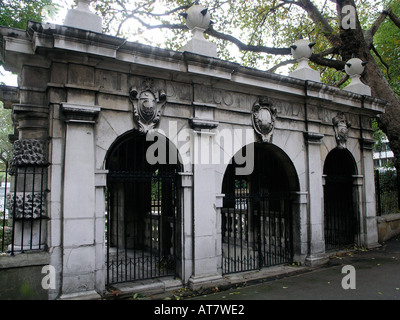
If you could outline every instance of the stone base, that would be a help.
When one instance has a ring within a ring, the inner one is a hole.
[[[211,275],[195,277],[191,277],[189,280],[189,286],[191,290],[196,290],[208,288],[216,286],[218,286],[223,280],[222,276],[218,274],[219,275]]]
[[[327,254],[323,253],[324,254],[319,254],[315,255],[307,256],[305,260],[305,265],[311,267],[317,267],[325,264],[328,263],[329,259],[329,257]]]
[[[97,292],[93,290],[94,291],[78,292],[80,293],[65,294],[60,297],[59,300],[97,300],[101,299],[101,296]]]
[[[195,30],[193,30],[193,37],[186,45],[181,48],[180,52],[185,52],[185,51],[205,56],[217,58],[217,45],[213,43],[206,40],[203,35],[203,30],[195,28]]]
[[[317,71],[309,67],[302,67],[304,68],[299,68],[289,74],[289,76],[295,78],[303,80],[308,80],[316,82],[320,82],[320,73]]]

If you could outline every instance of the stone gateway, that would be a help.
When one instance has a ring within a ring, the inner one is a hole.
[[[7,100],[13,109],[15,132],[14,162],[19,178],[24,171],[36,177],[40,168],[40,177],[13,184],[8,195],[9,212],[15,212],[13,253],[22,257],[33,251],[24,265],[35,265],[35,254],[40,254],[40,264],[55,267],[55,284],[46,291],[47,299],[64,299],[80,296],[102,297],[111,288],[125,282],[147,283],[149,290],[186,286],[197,288],[218,285],[226,274],[255,270],[293,262],[314,265],[326,262],[330,249],[350,245],[373,247],[378,244],[372,150],[373,143],[370,119],[385,111],[386,102],[367,95],[331,87],[308,78],[307,63],[303,61],[300,72],[291,76],[283,76],[249,68],[215,58],[213,45],[209,47],[210,54],[196,52],[197,39],[203,43],[202,30],[193,25],[194,39],[181,51],[172,51],[131,42],[74,24],[74,12],[69,12],[68,26],[29,22],[26,31],[0,27],[0,54],[6,68],[19,74],[18,99]],[[78,14],[92,17],[85,1],[79,1]],[[32,238],[23,229],[33,223],[36,236]],[[21,248],[21,243],[28,240],[31,250]],[[28,197],[25,193],[24,184],[32,190]],[[339,187],[341,198],[334,198]],[[199,21],[203,23],[203,13],[199,12]]]

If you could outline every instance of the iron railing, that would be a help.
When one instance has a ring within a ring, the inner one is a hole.
[[[233,273],[260,269],[263,267],[268,267],[292,262],[292,241],[291,204],[290,197],[280,194],[270,195],[272,194],[249,194],[237,191],[235,195],[225,195],[225,202],[232,205],[222,208],[222,247],[223,257],[222,266],[223,274]]]
[[[400,194],[399,181],[398,176],[396,170],[392,169],[387,169],[385,170],[375,170],[375,179],[376,201],[376,207],[377,215],[382,215],[387,214],[398,213],[400,210]]]
[[[29,167],[25,166],[21,167],[6,163],[0,170],[0,252],[3,254],[11,254],[28,251],[45,249],[46,231],[46,193],[44,188],[46,167]]]

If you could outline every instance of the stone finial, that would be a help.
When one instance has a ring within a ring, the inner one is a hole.
[[[298,65],[297,69],[289,74],[289,76],[300,79],[305,80],[309,80],[317,82],[321,81],[320,80],[320,75],[318,71],[312,69],[309,65],[309,59],[313,52],[313,47],[316,43],[312,43],[308,40],[304,39],[300,39],[290,46],[292,55],[297,61]]]
[[[180,15],[185,18],[187,27],[192,31],[192,38],[180,51],[186,51],[212,57],[217,57],[217,49],[216,45],[206,40],[204,36],[204,32],[210,27],[211,21],[209,10],[201,5],[195,4],[186,11],[187,12]]]
[[[68,10],[66,17],[64,21],[64,25],[67,26],[86,30],[94,32],[101,33],[102,31],[102,18],[96,14],[92,13],[89,7],[91,0],[76,0],[77,6],[76,8]]]
[[[351,82],[348,86],[343,89],[347,91],[348,91],[362,95],[371,95],[371,88],[361,82],[361,76],[364,71],[367,62],[363,62],[361,59],[355,58],[351,58],[353,59],[348,60],[345,66],[345,72],[350,76]]]

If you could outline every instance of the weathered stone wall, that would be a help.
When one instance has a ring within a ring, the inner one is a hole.
[[[42,287],[42,282],[46,273],[42,273],[43,267],[49,264],[49,254],[42,252],[40,253],[32,253],[20,254],[12,257],[6,256],[0,256],[0,281],[1,285],[0,296],[0,300],[49,300],[49,291]]]

